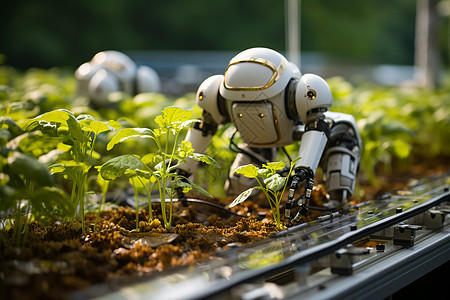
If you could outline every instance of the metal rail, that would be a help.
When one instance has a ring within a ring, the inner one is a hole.
[[[285,271],[294,268],[332,253],[337,250],[360,239],[397,224],[436,206],[443,202],[450,200],[450,192],[448,186],[444,186],[433,190],[433,192],[442,190],[443,193],[435,196],[424,203],[405,211],[396,214],[356,230],[345,233],[338,238],[301,251],[279,262],[279,263],[248,272],[237,274],[229,279],[224,279],[214,282],[205,289],[198,292],[193,299],[205,299],[231,288],[239,284],[253,281],[261,278],[265,278]]]
[[[439,186],[427,190],[419,186],[415,195],[405,196],[393,196],[386,200],[373,201],[366,205],[346,212],[335,213],[335,217],[323,222],[316,221],[290,228],[276,234],[262,242],[229,250],[218,255],[222,258],[204,262],[195,267],[179,268],[166,273],[140,280],[122,288],[107,286],[97,287],[88,293],[75,295],[74,299],[94,298],[99,299],[129,299],[131,295],[133,299],[210,299],[216,297],[222,297],[226,299],[232,289],[244,284],[264,280],[270,277],[287,272],[323,258],[357,241],[411,219],[445,202],[450,200],[449,185],[441,182]],[[258,258],[252,266],[244,266],[243,261],[256,253],[261,253],[261,262],[258,266]],[[422,249],[441,249],[447,247],[450,240],[448,233],[445,237],[444,246],[424,247]],[[273,247],[279,247],[272,251]],[[270,259],[273,253],[274,258]]]

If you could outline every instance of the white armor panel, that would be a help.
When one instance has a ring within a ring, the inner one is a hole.
[[[75,78],[76,78],[78,82],[77,93],[82,96],[88,96],[89,92],[88,88],[89,82],[96,72],[101,68],[99,65],[88,62],[87,62],[81,65],[75,72]]]
[[[137,69],[136,78],[136,93],[144,93],[153,92],[158,93],[161,89],[161,84],[159,76],[154,69],[151,68],[147,66],[141,66]]]
[[[347,190],[349,194],[353,194],[357,172],[358,164],[359,161],[354,153],[347,149],[343,147],[333,147],[328,150],[324,156],[326,161],[326,175],[325,173],[326,180],[326,190],[329,192],[336,190]]]
[[[295,165],[295,168],[301,167],[305,167],[312,170],[313,173],[315,174],[321,157],[324,149],[327,142],[327,137],[324,132],[313,130],[311,130],[304,133],[302,137],[301,143],[298,156],[301,157]]]
[[[273,50],[265,48],[251,48],[240,53],[231,60],[225,73],[223,83],[220,87],[220,94],[227,99],[237,101],[249,101],[262,100],[274,97],[278,94],[283,92],[290,79],[294,77],[301,77],[298,69],[288,62],[284,56]]]
[[[356,122],[353,116],[348,114],[333,112],[326,112],[325,117],[333,120],[335,126],[341,126],[341,124],[345,124],[345,126],[341,132],[345,132],[357,139],[353,146],[331,145],[326,151],[323,157],[324,180],[326,189],[332,198],[335,198],[337,204],[339,204],[346,198],[350,196],[354,193],[355,184],[360,160],[361,138],[356,126]],[[332,140],[333,129],[330,138]],[[349,150],[347,147],[353,148]]]
[[[275,143],[278,141],[279,137],[274,117],[273,106],[271,102],[236,102],[232,104],[231,111],[231,117],[233,122],[239,131],[242,139],[246,142],[253,145],[266,145]]]
[[[108,95],[113,92],[120,90],[120,85],[116,77],[110,72],[104,69],[99,69],[101,70],[97,71],[90,81],[88,85],[89,94],[96,105],[102,106],[107,104],[108,100]]]
[[[196,103],[211,115],[213,119],[217,124],[221,124],[225,120],[225,116],[220,113],[218,103],[218,95],[219,87],[223,81],[223,75],[215,75],[208,78],[202,83],[198,89],[196,96]]]
[[[115,76],[117,76],[121,85],[121,90],[131,95],[133,94],[133,80],[136,74],[136,65],[128,56],[123,53],[116,51],[111,50],[107,51],[103,51],[98,53],[93,57],[92,62],[100,65],[104,67],[113,72]]]
[[[331,91],[326,81],[319,76],[312,74],[304,74],[297,85],[296,92],[296,108],[299,115],[303,122],[307,124],[309,114],[315,110],[320,110],[324,112],[331,108],[332,104],[332,96]]]

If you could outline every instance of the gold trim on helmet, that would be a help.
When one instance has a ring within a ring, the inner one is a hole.
[[[274,84],[281,76],[284,72],[286,68],[286,63],[285,59],[281,60],[280,64],[278,67],[272,62],[266,59],[261,58],[249,57],[251,58],[235,61],[230,63],[227,68],[224,75],[224,87],[229,90],[244,91],[252,91],[263,90],[268,88]],[[234,87],[227,85],[226,81],[227,73],[228,69],[233,65],[241,63],[244,63],[247,62],[259,64],[269,68],[273,73],[271,77],[267,83],[263,86],[253,87]]]

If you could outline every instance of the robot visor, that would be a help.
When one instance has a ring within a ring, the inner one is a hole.
[[[272,62],[266,59],[250,57],[252,58],[242,60],[238,60],[230,63],[224,75],[224,85],[226,89],[240,91],[254,91],[267,89],[275,83],[279,79],[286,69],[286,61],[281,61],[278,67]]]

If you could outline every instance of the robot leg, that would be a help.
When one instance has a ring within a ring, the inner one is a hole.
[[[322,167],[324,172],[325,186],[326,190],[330,197],[330,200],[326,206],[335,207],[343,203],[353,195],[355,187],[355,183],[359,167],[360,159],[361,140],[354,121],[353,117],[346,115],[343,119],[339,118],[335,119],[335,123],[331,130],[329,141],[322,160]]]
[[[254,187],[258,185],[255,179],[251,179],[246,177],[239,174],[233,174],[234,170],[243,165],[252,164],[260,168],[263,162],[264,163],[271,161],[275,158],[276,152],[276,148],[252,148],[246,145],[239,145],[241,150],[237,155],[230,168],[228,178],[225,183],[225,190],[229,196],[236,196],[249,188]]]

